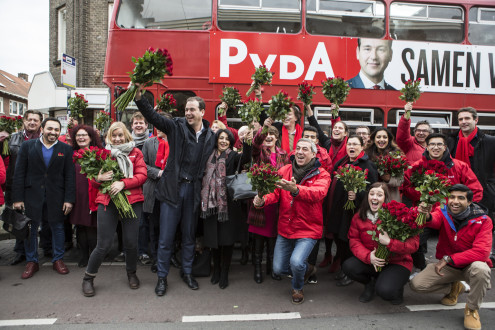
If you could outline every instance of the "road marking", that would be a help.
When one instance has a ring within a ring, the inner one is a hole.
[[[409,309],[409,310],[414,312],[419,311],[423,311],[444,310],[464,309],[466,304],[460,303],[459,303],[455,306],[446,306],[439,304],[416,305],[405,306]],[[484,309],[495,308],[495,302],[483,302],[480,309]]]
[[[0,320],[0,327],[9,326],[16,326],[37,325],[53,325],[57,320],[57,318],[49,318],[47,319],[28,319],[8,320]]]
[[[280,313],[258,314],[243,314],[221,315],[209,315],[187,316],[182,316],[182,322],[216,322],[239,321],[251,321],[272,320],[293,319],[297,319],[301,318],[300,313],[297,312],[293,313]]]

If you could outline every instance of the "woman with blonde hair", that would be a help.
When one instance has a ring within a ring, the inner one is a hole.
[[[123,179],[113,182],[107,195],[99,191],[96,200],[98,205],[97,222],[97,245],[91,254],[83,281],[82,287],[83,295],[89,297],[94,296],[95,292],[93,285],[93,281],[100,266],[111,247],[118,221],[122,221],[122,226],[127,275],[130,288],[135,289],[139,288],[140,282],[136,275],[138,234],[139,230],[139,221],[141,217],[144,198],[142,191],[142,187],[147,177],[147,168],[140,150],[136,148],[130,133],[122,122],[115,122],[110,126],[106,138],[106,148],[117,161],[120,169],[124,175]],[[128,199],[137,217],[133,218],[121,218],[115,205],[111,200],[111,195],[115,195],[124,189],[129,191]],[[114,173],[110,171],[104,173],[100,170],[97,178],[90,183],[98,189],[102,182],[112,180]]]

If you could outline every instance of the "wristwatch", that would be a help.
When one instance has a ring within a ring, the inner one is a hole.
[[[443,260],[447,263],[451,263],[452,259],[451,260],[450,256],[446,255],[444,257],[443,255]]]

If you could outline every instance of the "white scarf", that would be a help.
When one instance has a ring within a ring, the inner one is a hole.
[[[377,211],[374,215],[371,211],[367,211],[367,217],[374,225],[378,219],[378,213]]]
[[[131,161],[128,156],[130,152],[134,149],[135,145],[135,141],[130,141],[130,142],[118,145],[107,144],[105,148],[111,152],[111,156],[115,158],[118,163],[119,167],[123,173],[125,178],[133,178],[133,165]]]

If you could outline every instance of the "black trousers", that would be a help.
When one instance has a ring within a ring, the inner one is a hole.
[[[345,274],[355,281],[365,284],[369,283],[374,276],[376,278],[375,293],[386,301],[401,299],[403,294],[404,287],[409,280],[410,272],[408,269],[400,265],[394,264],[389,264],[384,267],[381,272],[376,272],[373,265],[366,264],[354,256],[345,261],[342,267]]]

